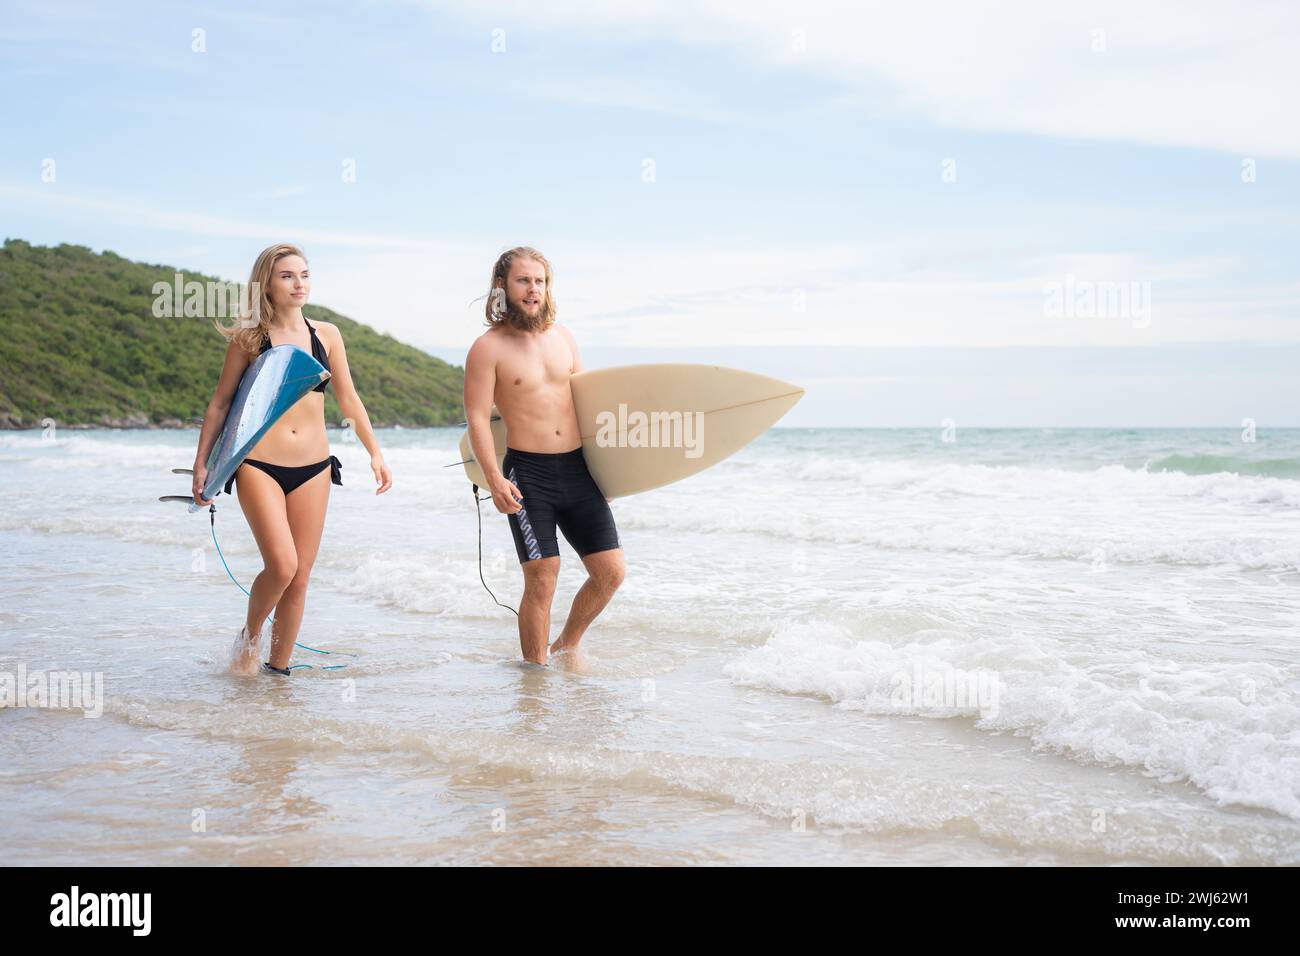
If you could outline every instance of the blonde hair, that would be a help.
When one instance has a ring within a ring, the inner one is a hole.
[[[500,255],[492,269],[488,296],[485,308],[486,324],[492,328],[498,328],[511,323],[506,312],[505,284],[513,263],[517,258],[532,259],[541,264],[545,272],[545,294],[539,317],[540,326],[536,331],[545,331],[555,323],[556,308],[553,296],[551,263],[538,251],[531,247],[520,246],[508,250]],[[501,309],[493,310],[498,300],[498,280],[502,290],[499,297]]]
[[[266,248],[258,256],[252,268],[247,289],[247,295],[240,304],[240,317],[232,326],[227,326],[214,319],[214,325],[227,340],[234,342],[251,355],[257,355],[264,341],[269,341],[270,329],[275,317],[274,307],[270,297],[271,278],[278,260],[294,254],[306,261],[306,257],[297,246],[287,243],[279,243]]]

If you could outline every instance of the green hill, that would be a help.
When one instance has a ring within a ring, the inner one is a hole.
[[[202,417],[222,368],[226,344],[207,318],[155,318],[155,282],[173,283],[176,268],[134,262],[107,251],[99,255],[82,246],[39,247],[11,238],[0,251],[0,427],[35,427],[47,416],[61,425],[178,426]],[[374,425],[428,426],[453,424],[463,420],[463,370],[325,308],[308,305],[303,312],[311,319],[336,323],[345,338],[352,377]],[[332,423],[341,419],[332,389],[326,393],[325,419]],[[196,273],[184,273],[184,280],[219,281]]]

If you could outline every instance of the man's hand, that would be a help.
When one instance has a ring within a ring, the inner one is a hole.
[[[512,514],[522,509],[522,494],[514,484],[502,476],[499,480],[495,481],[490,489],[494,504],[499,512],[505,514]]]

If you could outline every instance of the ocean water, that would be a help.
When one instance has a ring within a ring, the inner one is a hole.
[[[1300,430],[1261,430],[1251,443],[1235,430],[961,430],[947,443],[939,430],[775,429],[724,463],[686,482],[613,503],[628,561],[628,580],[586,637],[583,671],[521,666],[514,616],[494,604],[479,582],[477,511],[456,455],[457,429],[380,431],[396,486],[377,499],[362,447],[335,437],[345,485],[334,490],[300,640],[333,656],[299,652],[294,662],[348,666],[297,670],[291,679],[229,677],[223,667],[245,605],[214,551],[208,517],[154,499],[189,488],[167,470],[192,462],[196,431],[0,433],[0,675],[71,670],[102,678],[102,714],[42,705],[0,708],[0,791],[8,863],[981,864],[1300,864]],[[504,518],[483,504],[483,575],[501,600],[516,606],[522,582]],[[220,497],[215,530],[234,574],[247,585],[261,564],[236,502]],[[583,577],[565,543],[553,635]]]

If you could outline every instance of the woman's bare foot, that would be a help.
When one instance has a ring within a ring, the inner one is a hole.
[[[246,627],[242,627],[232,646],[230,657],[230,673],[239,676],[254,676],[260,672],[260,633],[256,640],[250,638]]]

